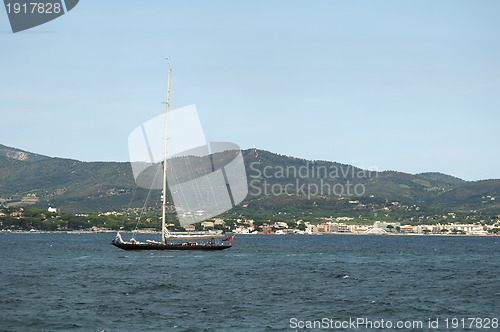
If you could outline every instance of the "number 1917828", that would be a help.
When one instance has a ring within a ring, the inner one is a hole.
[[[13,2],[13,3],[8,2],[6,5],[7,13],[10,14],[12,13],[17,14],[59,14],[62,10],[61,3],[49,3],[51,2],[44,3],[40,2],[40,3],[36,2],[24,3]]]
[[[499,318],[446,318],[444,321],[447,329],[451,328],[454,329],[458,328],[467,329],[497,329],[499,326]]]

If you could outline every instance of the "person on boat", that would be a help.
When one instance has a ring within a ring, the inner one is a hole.
[[[113,243],[124,243],[124,241],[122,239],[120,234],[118,233],[120,232],[118,232],[114,240],[113,239]]]

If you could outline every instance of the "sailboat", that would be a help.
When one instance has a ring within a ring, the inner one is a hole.
[[[163,179],[162,214],[161,241],[148,240],[145,242],[138,241],[133,238],[129,241],[124,241],[118,232],[112,244],[117,247],[126,250],[200,250],[207,251],[228,249],[232,247],[231,242],[234,236],[225,238],[220,241],[220,239],[226,235],[217,233],[199,234],[176,234],[170,233],[166,227],[166,219],[167,165],[167,143],[168,123],[169,105],[170,85],[171,67],[168,72],[167,97],[165,123],[165,129],[163,161]]]

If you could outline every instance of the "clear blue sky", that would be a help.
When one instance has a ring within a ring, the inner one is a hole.
[[[208,141],[232,141],[244,148],[255,147],[302,158],[336,161],[360,166],[411,172],[439,171],[469,180],[500,178],[500,19],[500,1],[494,1],[200,1],[100,1],[82,0],[74,9],[62,17],[30,30],[12,35],[5,10],[0,9],[0,143],[38,153],[82,160],[124,161],[128,159],[127,136],[137,125],[163,112],[167,78],[166,56],[171,56],[173,69],[171,103],[174,108],[196,103]]]

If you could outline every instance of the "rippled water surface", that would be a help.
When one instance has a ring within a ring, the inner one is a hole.
[[[167,331],[251,331],[294,330],[290,320],[305,322],[326,318],[339,321],[362,317],[373,320],[421,320],[427,324],[429,318],[445,319],[455,317],[500,317],[499,237],[403,236],[298,235],[292,236],[237,235],[231,249],[217,252],[127,252],[110,245],[113,234],[0,234],[0,331],[58,330],[109,331],[152,330]]]

